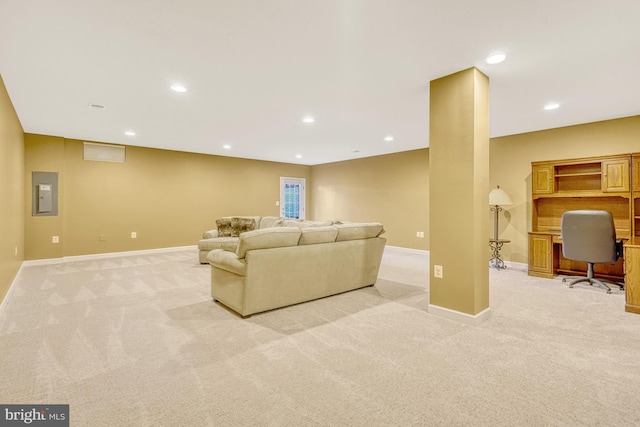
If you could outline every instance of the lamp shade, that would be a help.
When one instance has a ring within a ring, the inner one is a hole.
[[[489,197],[489,205],[493,206],[497,205],[500,206],[510,206],[514,205],[508,194],[498,186],[490,192]]]

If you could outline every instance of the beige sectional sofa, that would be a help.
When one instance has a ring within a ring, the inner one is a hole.
[[[235,251],[227,249],[216,249],[208,252],[207,259],[211,266],[211,294],[213,299],[245,317],[261,312],[373,285],[376,281],[386,240],[380,236],[384,230],[380,223],[357,223],[311,226],[307,223],[296,226],[279,226],[244,232],[239,235]]]
[[[277,222],[280,227],[283,223],[283,218],[274,216],[237,216],[233,217],[229,216],[216,220],[217,228],[203,232],[203,238],[198,242],[199,256],[199,262],[202,264],[208,264],[207,255],[211,250],[218,249],[224,249],[235,250],[238,242],[238,237],[240,233],[244,232],[247,227],[247,223],[253,221],[253,226],[249,229],[260,229],[274,227]],[[225,234],[224,230],[228,231]]]

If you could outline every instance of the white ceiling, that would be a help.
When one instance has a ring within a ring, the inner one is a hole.
[[[640,114],[640,0],[147,0],[0,0],[0,71],[25,131],[69,138],[310,165],[427,147],[429,130],[429,81],[474,66],[490,77],[492,137]],[[505,63],[487,66],[483,59],[496,50],[508,54]],[[168,86],[179,81],[189,89],[183,94],[173,92]],[[557,110],[547,111],[542,108],[550,100],[561,104]],[[309,125],[302,122],[304,115],[313,115],[317,122]],[[103,110],[87,107],[91,103],[106,106]],[[124,135],[125,130],[135,130],[135,137]],[[394,135],[394,142],[383,141],[386,135]]]

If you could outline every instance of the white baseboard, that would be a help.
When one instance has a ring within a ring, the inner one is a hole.
[[[428,255],[431,252],[427,250],[414,249],[410,248],[400,247],[387,245],[386,244],[385,249],[390,249],[396,251],[411,253]]]
[[[476,326],[488,319],[491,315],[490,306],[476,315],[471,315],[466,313],[460,312],[435,305],[429,304],[427,311],[431,314],[450,320],[456,321],[462,323],[472,326]]]
[[[17,281],[21,274],[22,270],[24,266],[24,261],[20,266],[18,271],[17,272],[4,297],[0,303],[0,317],[1,317],[4,311],[6,306],[6,302],[9,300],[15,288],[15,285]]]
[[[509,261],[504,261],[505,264],[507,268],[508,269],[527,272],[528,270],[528,264],[526,263],[515,262]],[[490,268],[494,268],[492,267],[490,266]]]
[[[388,245],[386,245],[384,249],[389,249],[394,251],[410,253],[427,255],[431,254],[429,250],[424,250],[408,248]],[[508,261],[504,261],[504,262],[508,269],[520,271],[528,271],[528,264],[524,263]]]
[[[87,255],[71,256],[59,258],[34,260],[23,261],[23,266],[44,265],[60,264],[68,262],[113,258],[131,256],[155,254],[156,253],[163,253],[187,250],[196,250],[198,245],[193,245],[191,246],[174,247],[143,250],[129,251],[109,253],[93,254]]]

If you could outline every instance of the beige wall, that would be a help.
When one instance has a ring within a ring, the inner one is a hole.
[[[304,166],[126,146],[126,163],[83,161],[83,142],[48,136],[27,134],[25,138],[26,156],[25,211],[26,259],[41,259],[90,254],[195,245],[205,230],[215,228],[215,218],[227,215],[278,215],[279,177],[286,176],[310,179],[310,166]],[[31,217],[31,175],[32,171],[59,172],[59,213],[58,217]],[[50,239],[57,234],[61,242],[55,245]],[[312,204],[312,196],[307,193],[307,207]],[[134,230],[137,234],[136,240],[129,237]],[[100,241],[100,235],[106,236],[106,240]]]
[[[353,221],[370,221],[384,223],[388,245],[417,249],[428,250],[428,224],[429,200],[428,196],[429,178],[429,149],[422,149],[386,155],[313,166],[311,170],[312,178],[312,217],[319,219],[341,219]],[[425,238],[416,238],[416,231],[424,231]]]
[[[64,243],[63,224],[64,206],[63,202],[64,198],[64,138],[48,136],[26,134],[24,143],[25,151],[24,194],[25,248],[25,260],[57,258],[64,256],[63,247]],[[59,216],[32,216],[32,175],[33,171],[44,172],[58,172],[59,202]],[[59,236],[61,240],[59,244],[51,245],[51,239],[54,235]]]
[[[24,258],[24,218],[22,208],[23,204],[24,148],[24,135],[22,127],[7,92],[3,81],[0,76],[0,217],[0,302],[4,298],[19,269]]]
[[[500,217],[499,231],[501,238],[510,239],[511,243],[504,246],[502,252],[504,258],[509,261],[528,263],[528,233],[531,229],[531,162],[538,161],[640,152],[640,116],[633,117],[592,123],[492,139],[490,145],[490,184],[493,189],[497,184],[509,194],[515,205],[509,208]],[[493,224],[489,228],[493,233]]]
[[[428,232],[423,240],[415,237],[416,231],[428,230],[429,193],[429,148],[407,152],[315,166],[311,170],[313,184],[310,189],[314,202],[312,208],[313,216],[320,219],[339,218],[360,221],[379,221],[384,224],[389,245],[428,250]],[[527,234],[531,227],[531,214],[530,165],[532,161],[561,159],[636,152],[640,152],[640,116],[625,118],[490,139],[490,187],[501,186],[511,197],[515,204],[500,215],[500,237],[512,240],[501,250],[505,260],[524,263],[528,263],[528,243]],[[493,218],[490,214],[487,239],[493,234]]]
[[[23,259],[41,259],[88,254],[189,245],[194,245],[203,231],[215,226],[215,218],[226,215],[245,214],[278,215],[278,209],[274,202],[279,199],[279,176],[306,177],[308,219],[344,219],[356,221],[379,221],[384,224],[389,245],[428,250],[429,200],[429,149],[424,149],[310,167],[305,166],[131,147],[127,147],[127,163],[119,164],[82,161],[82,142],[63,138],[28,134],[24,135],[3,85],[0,95],[0,167],[0,195],[9,202],[0,206],[0,224],[7,239],[0,240],[0,293],[4,294]],[[500,217],[500,237],[513,241],[502,249],[505,260],[526,263],[528,255],[527,233],[530,229],[530,165],[532,161],[636,152],[640,151],[640,116],[491,139],[490,144],[490,186],[501,185],[516,203]],[[31,217],[31,175],[32,171],[60,172],[60,215],[56,217]],[[50,243],[53,235],[60,236],[60,244]],[[425,231],[425,238],[416,238],[416,231]],[[138,232],[138,239],[129,238],[132,231]],[[99,241],[99,235],[107,235],[107,241]],[[18,255],[12,255],[17,245]]]

